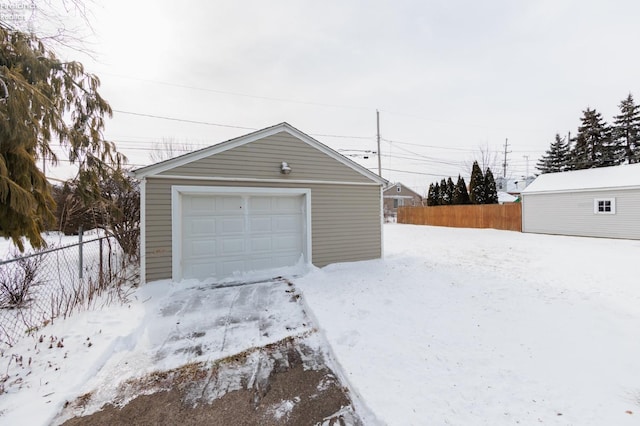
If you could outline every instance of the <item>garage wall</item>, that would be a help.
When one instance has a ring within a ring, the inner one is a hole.
[[[314,265],[321,267],[331,263],[372,259],[381,257],[382,243],[380,201],[380,187],[376,185],[318,184],[297,184],[285,182],[281,184],[270,182],[239,182],[148,177],[145,184],[146,198],[146,248],[145,252],[146,270],[146,281],[171,278],[172,249],[171,208],[171,185],[205,186],[268,187],[307,188],[311,190],[312,246],[312,260]]]
[[[353,182],[370,183],[370,179],[348,166],[286,132],[282,132],[263,138],[172,169],[161,173],[159,175],[200,177],[205,176],[253,179],[279,179],[283,181],[292,180],[315,180],[341,182]],[[294,169],[291,175],[280,174],[280,165],[284,160]]]
[[[522,208],[523,232],[614,238],[640,239],[640,189],[628,190],[589,191],[563,193],[523,194]],[[616,198],[616,214],[609,215],[593,214],[595,198]]]

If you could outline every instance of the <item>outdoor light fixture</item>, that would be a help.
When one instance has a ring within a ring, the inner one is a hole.
[[[283,161],[281,165],[281,173],[287,175],[292,171],[291,167],[287,164],[289,163]]]

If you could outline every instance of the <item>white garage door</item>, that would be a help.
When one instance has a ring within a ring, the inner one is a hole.
[[[226,278],[237,272],[258,271],[295,265],[300,259],[303,253],[304,241],[304,195],[288,196],[239,195],[227,194],[185,194],[182,198],[182,247],[181,266],[183,278],[210,278],[221,279]]]

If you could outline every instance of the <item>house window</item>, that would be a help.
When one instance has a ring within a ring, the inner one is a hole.
[[[594,199],[594,214],[616,214],[616,207],[615,198],[602,198],[600,199]]]
[[[404,205],[403,200],[403,199],[394,198],[394,208],[396,208],[400,207]]]

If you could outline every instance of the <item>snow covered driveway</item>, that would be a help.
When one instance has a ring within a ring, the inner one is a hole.
[[[527,234],[486,229],[464,229],[390,224],[385,226],[385,260],[338,264],[311,273],[296,281],[354,389],[381,421],[391,425],[474,424],[640,425],[640,280],[636,269],[640,258],[640,241],[597,239]]]
[[[115,400],[124,405],[137,394],[122,397],[122,384],[154,372],[175,369],[190,363],[206,363],[279,341],[290,336],[299,336],[311,331],[312,327],[298,300],[295,289],[284,280],[224,288],[213,288],[196,281],[177,283],[165,281],[151,283],[140,288],[129,306],[112,306],[102,310],[83,312],[42,329],[40,335],[24,339],[0,357],[10,379],[5,384],[5,393],[0,395],[0,424],[48,424],[65,403],[85,393],[92,393],[81,411],[85,415],[97,410],[104,404]]]

